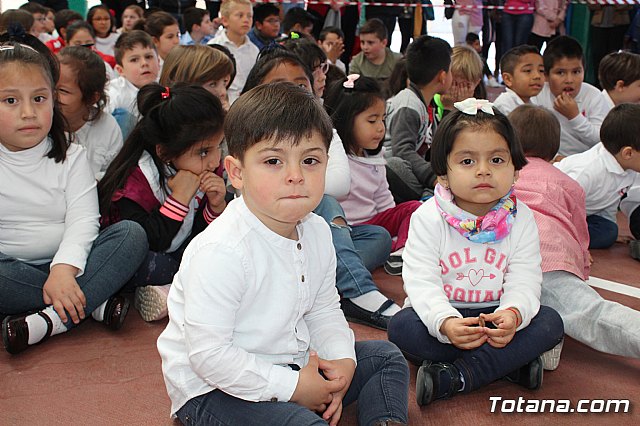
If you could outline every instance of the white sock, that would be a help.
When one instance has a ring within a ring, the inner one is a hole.
[[[390,256],[399,256],[401,257],[404,250],[404,247],[402,247],[397,250],[391,253],[390,252]]]
[[[381,305],[387,301],[387,297],[378,291],[374,290],[358,297],[350,299],[353,303],[362,308],[366,310],[374,312],[378,310],[381,306]],[[382,314],[388,316],[392,316],[396,313],[402,308],[395,303],[385,310]]]
[[[109,300],[107,300],[97,308],[93,311],[91,315],[95,320],[100,322],[103,321],[105,308],[108,301]]]
[[[28,316],[25,319],[28,326],[29,334],[28,344],[31,345],[40,342],[45,336],[47,332],[47,324],[46,320],[36,313]],[[59,334],[67,331],[66,327],[63,323],[53,307],[50,306],[41,311],[50,318],[53,325],[51,335]]]

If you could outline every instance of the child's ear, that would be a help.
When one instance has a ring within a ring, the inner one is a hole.
[[[116,64],[115,68],[114,68],[116,72],[120,75],[122,75],[124,70],[122,66],[118,64]]]
[[[386,38],[384,39],[382,39],[381,42],[385,47],[388,45],[388,39]]]
[[[514,181],[513,183],[515,184],[519,178],[519,170],[516,170],[514,174]]]
[[[623,80],[617,80],[615,85],[613,90],[620,91],[625,88],[625,84]]]
[[[442,186],[447,189],[449,188],[448,179],[446,175],[442,175],[444,176],[437,176],[437,183],[438,183]]]
[[[504,82],[507,87],[511,87],[513,83],[513,77],[510,73],[506,72],[503,72],[502,74],[502,78]]]
[[[155,151],[158,157],[161,161],[165,163],[169,161],[164,154],[164,150],[163,150],[161,145],[155,145]]]
[[[93,105],[98,102],[99,98],[100,100],[101,93],[96,92],[93,96],[90,101],[90,105]]]
[[[242,163],[240,160],[230,155],[229,155],[224,158],[224,167],[227,173],[230,182],[235,189],[241,190],[243,186],[242,173],[243,170]]]
[[[619,154],[623,160],[627,161],[631,159],[633,156],[638,154],[638,152],[634,150],[631,146],[623,146],[619,152]]]

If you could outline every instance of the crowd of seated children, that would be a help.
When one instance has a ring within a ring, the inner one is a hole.
[[[616,216],[621,197],[632,184],[640,182],[638,171],[640,171],[640,140],[637,133],[630,132],[631,128],[636,130],[637,117],[640,112],[640,104],[621,104],[611,110],[606,117],[600,130],[600,142],[585,152],[568,156],[554,165],[577,181],[585,192],[585,198],[588,229],[590,238],[589,247],[598,249],[607,248],[614,244],[618,236]]]
[[[182,16],[185,32],[180,36],[180,45],[194,45],[201,44],[205,45],[213,38],[214,26],[207,10],[193,7],[185,10]]]
[[[434,130],[437,125],[436,108],[431,104],[435,94],[447,92],[453,82],[450,70],[451,56],[451,48],[445,40],[428,36],[420,36],[406,50],[406,67],[409,85],[387,101],[385,122],[386,128],[384,143],[387,166],[387,179],[396,203],[412,200],[418,200],[433,193],[436,177],[426,156],[430,146]]]
[[[507,115],[520,105],[531,103],[531,99],[539,94],[544,86],[545,78],[543,59],[539,52],[534,46],[527,45],[523,45],[512,48],[503,55],[500,63],[500,67],[503,81],[506,87],[505,91],[498,96],[493,105],[504,114]]]
[[[239,96],[245,84],[247,77],[257,58],[259,51],[256,45],[252,43],[247,34],[251,29],[251,23],[253,15],[252,3],[248,0],[227,0],[221,5],[220,12],[224,29],[217,34],[209,43],[222,45],[230,50],[234,57],[236,62],[236,75],[228,91],[229,103],[232,104]]]
[[[249,39],[255,44],[259,51],[266,47],[270,47],[277,44],[276,40],[280,35],[280,10],[276,5],[269,3],[263,3],[254,5],[253,12],[254,23],[251,30],[248,34]]]
[[[396,63],[402,55],[391,51],[388,46],[388,38],[387,29],[382,21],[374,18],[367,21],[362,27],[359,33],[361,52],[354,56],[349,63],[349,74],[358,74],[369,77],[378,79],[383,81],[389,78],[394,68]]]
[[[548,43],[543,55],[543,59],[546,81],[542,90],[537,96],[531,98],[531,102],[549,109],[555,114],[561,125],[561,142],[559,153],[562,156],[583,152],[596,145],[599,141],[599,129],[609,109],[608,105],[599,90],[584,81],[584,58],[582,48],[577,40],[568,36],[559,36]]]
[[[560,124],[551,112],[539,106],[523,105],[511,112],[508,117],[521,143],[528,162],[521,170],[514,187],[517,198],[525,203],[533,212],[539,234],[543,276],[540,303],[556,310],[562,318],[567,335],[597,350],[618,355],[640,358],[640,312],[603,298],[585,282],[589,277],[591,260],[588,249],[589,237],[586,219],[585,194],[579,183],[551,164],[559,147],[560,139]],[[616,111],[611,114],[622,112],[621,120],[627,118],[623,111]]]

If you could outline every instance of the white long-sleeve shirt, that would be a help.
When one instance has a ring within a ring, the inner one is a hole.
[[[309,349],[316,350],[321,358],[330,359],[355,358],[354,337],[339,307],[339,298],[335,285],[336,260],[328,224],[321,218],[310,213],[297,225],[298,241],[284,238],[270,230],[251,212],[241,197],[230,202],[225,211],[190,243],[185,252],[168,297],[169,323],[158,339],[164,377],[174,414],[191,398],[218,389],[230,395],[249,401],[289,400],[296,388],[299,373],[289,368],[287,364],[307,365]]]
[[[75,132],[75,142],[86,148],[88,158],[96,180],[100,180],[104,175],[110,163],[123,146],[123,139],[121,131],[114,117],[107,113],[102,112],[96,120],[86,122],[82,127]]]
[[[505,115],[509,114],[520,105],[524,105],[525,103],[519,96],[517,93],[507,87],[504,92],[499,95],[496,99],[493,104],[499,111]]]
[[[93,242],[98,235],[99,227],[98,199],[96,189],[96,182],[83,147],[76,144],[70,144],[65,162],[57,163],[46,155],[52,146],[48,138],[32,148],[12,153],[0,144],[0,252],[25,262],[36,265],[51,262],[51,266],[58,264],[69,264],[79,269],[78,275],[82,274]]]
[[[336,130],[333,128],[333,135],[328,152],[328,161],[325,176],[325,189],[324,193],[338,199],[345,196],[349,193],[351,179],[350,174],[349,162],[342,142]]]
[[[587,83],[583,83],[578,94],[575,98],[580,113],[570,120],[555,110],[554,105],[555,98],[549,88],[549,84],[545,83],[541,92],[535,97],[531,98],[532,103],[546,108],[552,111],[561,124],[561,140],[559,154],[566,156],[586,151],[595,145],[600,141],[600,128],[603,121],[610,109],[605,99],[600,91]]]
[[[431,334],[443,343],[450,343],[449,339],[439,330],[446,317],[463,317],[456,308],[478,308],[496,306],[496,311],[515,306],[519,311],[523,320],[517,330],[524,329],[539,310],[542,278],[540,249],[537,229],[533,214],[524,203],[518,201],[516,218],[508,236],[496,243],[482,244],[471,242],[459,233],[442,218],[432,197],[412,214],[407,244],[403,253],[403,280],[406,294],[405,307],[412,306]]]

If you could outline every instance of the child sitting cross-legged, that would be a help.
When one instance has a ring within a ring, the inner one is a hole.
[[[169,296],[169,323],[158,340],[164,378],[172,404],[170,413],[184,423],[208,424],[214,416],[222,424],[306,425],[327,423],[337,425],[345,405],[358,401],[358,423],[362,425],[408,424],[408,367],[399,350],[391,343],[384,341],[356,342],[341,311],[335,286],[336,258],[328,225],[323,219],[311,213],[323,196],[327,152],[332,136],[330,119],[310,92],[290,83],[280,82],[257,87],[245,93],[232,105],[225,121],[225,133],[229,153],[224,162],[231,184],[242,192],[242,196],[230,202],[223,214],[188,245]]]
[[[403,280],[407,297],[404,308],[392,318],[388,329],[389,339],[401,348],[410,361],[421,364],[417,377],[417,400],[419,405],[429,404],[434,400],[472,391],[504,377],[529,389],[538,389],[542,383],[543,366],[540,355],[558,344],[563,337],[562,319],[553,309],[540,305],[542,275],[538,233],[532,212],[513,195],[513,185],[526,161],[518,140],[506,117],[494,109],[489,102],[471,98],[453,105],[459,110],[448,114],[438,128],[431,149],[431,162],[438,179],[434,197],[425,202],[413,215],[404,254]]]

